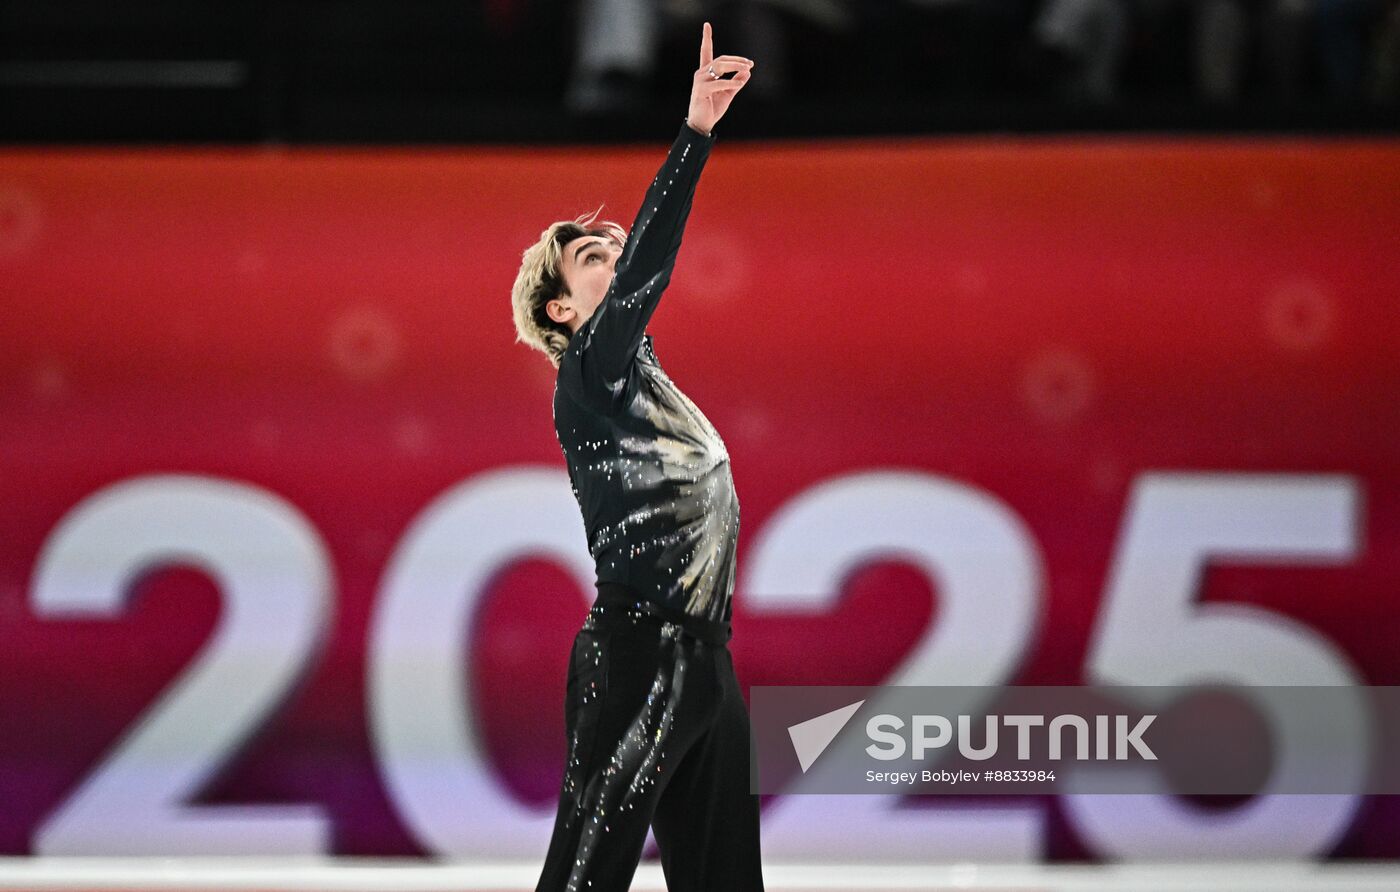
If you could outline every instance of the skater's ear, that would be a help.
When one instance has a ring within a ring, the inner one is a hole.
[[[567,297],[561,297],[548,300],[545,305],[545,313],[550,320],[560,325],[566,326],[578,316],[577,311],[570,304]]]

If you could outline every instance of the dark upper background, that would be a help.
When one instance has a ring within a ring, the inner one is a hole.
[[[302,0],[0,0],[0,141],[11,143],[203,143],[608,142],[655,138],[683,116],[702,20],[714,22],[718,51],[756,58],[755,80],[721,126],[729,139],[966,132],[1118,131],[1396,133],[1400,126],[1400,1],[1383,0],[591,0],[582,3],[529,0]],[[653,10],[652,51],[618,31],[613,60],[582,66],[577,48],[586,17],[616,14],[635,24],[637,8]]]

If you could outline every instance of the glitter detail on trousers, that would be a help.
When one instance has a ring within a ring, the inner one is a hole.
[[[555,827],[536,892],[626,892],[635,872],[650,826],[655,832],[669,892],[758,892],[763,889],[759,845],[759,799],[749,792],[750,723],[728,647],[701,639],[653,614],[611,603],[596,603],[576,637],[570,657],[565,709],[568,754]]]

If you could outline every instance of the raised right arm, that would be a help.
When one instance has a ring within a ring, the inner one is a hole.
[[[655,179],[648,189],[617,263],[614,278],[605,299],[575,337],[584,338],[578,355],[584,386],[589,395],[609,401],[629,377],[647,325],[672,275],[698,179],[715,138],[699,133],[686,123],[682,127]]]
[[[647,192],[616,265],[613,281],[604,299],[587,322],[574,335],[569,349],[578,351],[579,380],[569,384],[583,391],[575,396],[611,415],[625,408],[635,389],[635,362],[648,322],[671,276],[698,179],[714,140],[713,128],[751,76],[752,60],[733,55],[713,56],[711,25],[703,25],[699,66],[694,73],[688,115],[666,159]]]

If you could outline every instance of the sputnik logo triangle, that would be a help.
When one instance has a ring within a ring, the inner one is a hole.
[[[835,737],[864,702],[864,699],[797,724],[790,726],[788,730],[803,773],[807,771],[810,766],[830,744]]]

